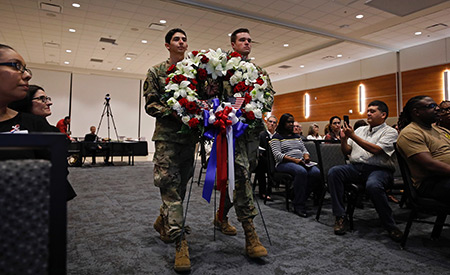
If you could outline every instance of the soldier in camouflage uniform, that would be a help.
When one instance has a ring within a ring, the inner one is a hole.
[[[259,140],[259,133],[264,130],[264,126],[262,122],[258,126],[247,130],[242,136],[236,139],[235,144],[235,190],[233,196],[233,200],[237,218],[241,222],[245,232],[246,242],[246,252],[249,257],[254,258],[266,256],[268,252],[260,242],[255,230],[253,223],[253,218],[258,214],[253,201],[252,187],[250,179],[251,173],[256,167],[257,163]],[[231,36],[231,43],[233,50],[242,55],[246,60],[251,51],[251,38],[248,29],[237,29]],[[227,194],[224,210],[224,217],[218,217],[217,213],[214,223],[224,234],[231,235],[236,234],[236,229],[228,223],[227,214],[233,205],[230,201]],[[272,108],[274,91],[268,78],[268,86],[272,95],[267,102],[265,107],[269,110]],[[268,75],[262,68],[256,66],[258,70],[261,74]]]
[[[183,221],[183,202],[188,181],[193,175],[193,167],[196,139],[193,135],[176,133],[181,130],[182,122],[178,115],[170,109],[165,102],[161,102],[161,97],[165,92],[167,71],[171,65],[175,64],[183,59],[188,46],[186,33],[180,29],[172,29],[165,36],[165,45],[171,55],[169,59],[149,69],[144,85],[144,95],[146,99],[145,111],[156,119],[155,131],[152,139],[155,143],[154,166],[154,184],[160,188],[162,203],[160,210],[160,214],[154,224],[154,229],[160,233],[160,238],[165,242],[176,241],[176,252],[174,268],[177,271],[190,271],[190,262],[187,242],[181,234]]]

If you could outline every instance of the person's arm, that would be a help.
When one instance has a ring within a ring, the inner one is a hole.
[[[343,131],[345,135],[345,144],[343,143],[341,138],[341,146],[342,150],[346,155],[350,154],[351,150],[351,148],[347,143],[347,139],[350,138],[362,148],[368,152],[373,154],[375,155],[379,154],[384,153],[384,151],[381,147],[377,145],[367,141],[356,135],[351,125],[347,125],[344,121]]]
[[[433,159],[431,153],[427,152],[422,152],[413,155],[409,157],[410,160],[429,172],[438,175],[450,175],[450,165],[441,161]]]
[[[144,83],[144,96],[146,100],[145,110],[150,116],[157,117],[161,117],[168,113],[171,109],[165,103],[161,102],[161,96],[160,91],[165,87],[160,87],[159,78],[158,74],[162,73],[163,68],[161,66],[158,71],[157,68],[153,67],[148,70],[147,77]]]

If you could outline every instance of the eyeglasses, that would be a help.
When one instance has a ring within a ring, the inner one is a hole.
[[[446,113],[450,111],[450,107],[446,107],[448,108],[440,108],[440,112],[442,113]]]
[[[269,119],[268,123],[274,124],[278,123],[275,121],[270,121]]]
[[[51,101],[51,97],[45,96],[41,96],[37,97],[31,99],[33,100],[40,100],[44,103],[48,102],[46,101]]]
[[[416,107],[418,108],[431,109],[435,109],[438,105],[435,103],[430,103],[430,104],[422,106]]]
[[[25,72],[27,72],[31,77],[32,75],[32,73],[30,69],[26,68],[26,66],[21,64],[22,63],[16,62],[3,62],[5,63],[0,63],[1,66],[6,66],[11,67],[19,71],[23,74]]]

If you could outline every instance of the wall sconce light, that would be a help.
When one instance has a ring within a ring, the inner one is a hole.
[[[444,73],[444,89],[443,87],[444,93],[444,100],[449,100],[450,96],[450,87],[449,78],[450,70],[445,70]]]
[[[359,101],[358,102],[359,110],[360,114],[363,114],[365,111],[365,102],[366,98],[365,91],[365,86],[362,84],[361,83],[358,87],[358,97]]]
[[[305,93],[304,98],[304,112],[305,118],[308,118],[310,115],[310,97],[308,93]]]

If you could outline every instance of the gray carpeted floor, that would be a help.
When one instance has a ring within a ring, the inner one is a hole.
[[[270,255],[262,260],[251,260],[244,255],[244,236],[242,227],[238,224],[233,209],[229,219],[238,229],[238,236],[226,236],[217,231],[215,242],[212,222],[214,206],[201,198],[202,187],[198,187],[195,181],[193,185],[187,220],[193,232],[188,237],[193,274],[397,274],[450,274],[450,229],[445,227],[439,240],[430,240],[432,225],[414,223],[405,250],[400,250],[398,244],[393,242],[381,228],[375,210],[367,203],[365,209],[355,209],[355,231],[342,236],[334,236],[332,228],[334,220],[331,214],[329,199],[325,203],[320,222],[315,221],[313,217],[301,218],[284,209],[284,199],[275,196],[275,201],[260,206],[272,241],[270,245],[259,215],[255,221],[260,238]],[[151,162],[136,162],[135,166],[127,166],[70,168],[70,180],[79,196],[68,203],[68,274],[176,274],[173,270],[174,244],[164,244],[153,229],[153,223],[159,213],[160,198],[158,189],[152,184],[152,173],[153,167]],[[399,227],[403,230],[409,211],[392,204]]]

